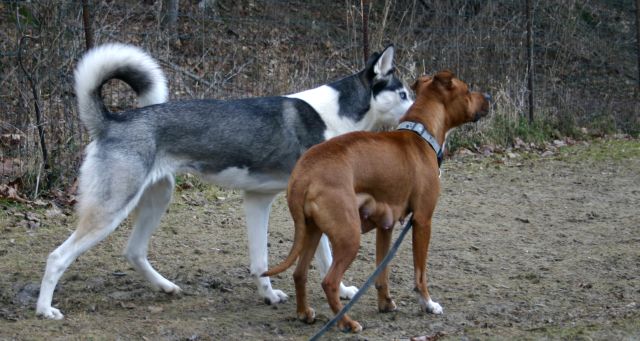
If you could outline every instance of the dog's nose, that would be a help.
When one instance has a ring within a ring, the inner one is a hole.
[[[488,93],[484,93],[483,95],[485,99],[489,102],[493,101],[492,100],[492,96]]]

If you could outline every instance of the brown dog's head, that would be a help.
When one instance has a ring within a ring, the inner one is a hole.
[[[446,118],[448,128],[452,128],[468,122],[475,122],[489,113],[489,107],[490,95],[477,92],[471,92],[468,85],[456,77],[451,71],[446,70],[439,72],[432,77],[424,75],[418,78],[411,87],[416,92],[416,106],[421,102],[437,101],[443,105],[445,110],[448,114]]]

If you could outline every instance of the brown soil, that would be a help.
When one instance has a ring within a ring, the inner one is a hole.
[[[444,316],[422,314],[412,291],[413,284],[410,237],[406,240],[391,265],[392,292],[399,308],[396,313],[378,314],[374,289],[366,293],[350,314],[364,325],[364,331],[356,336],[332,329],[324,339],[394,340],[420,336],[441,336],[445,339],[639,339],[640,331],[640,141],[613,140],[561,148],[547,158],[525,153],[481,158],[476,156],[455,157],[444,162],[443,189],[435,217],[429,262],[431,295],[444,307]],[[0,339],[178,339],[199,340],[274,339],[295,340],[309,338],[331,315],[313,268],[310,275],[310,301],[319,317],[313,326],[296,321],[291,270],[273,279],[274,285],[292,297],[287,303],[269,307],[262,302],[249,275],[247,244],[239,192],[217,190],[197,183],[195,187],[176,191],[174,202],[150,246],[150,259],[159,271],[182,287],[185,293],[176,297],[154,292],[144,280],[132,270],[121,255],[129,230],[128,223],[74,263],[61,279],[53,301],[67,316],[63,321],[47,321],[35,317],[34,308],[46,256],[74,230],[74,215],[45,207],[0,202]],[[282,196],[272,207],[269,255],[272,265],[284,258],[291,245],[293,228]],[[365,234],[360,253],[346,276],[347,284],[360,285],[374,269],[374,233]]]

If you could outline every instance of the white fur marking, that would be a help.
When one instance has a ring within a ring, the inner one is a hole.
[[[202,174],[206,179],[222,186],[236,188],[251,191],[270,192],[283,190],[287,187],[288,174],[280,176],[276,175],[272,175],[268,180],[261,178],[253,177],[247,168],[229,167],[216,174]]]
[[[245,192],[244,201],[244,205],[247,223],[247,233],[249,244],[250,262],[250,272],[254,279],[258,288],[258,294],[270,304],[284,302],[288,297],[283,291],[273,289],[269,278],[260,276],[268,269],[268,252],[267,248],[268,236],[268,222],[271,205],[276,195],[275,193],[261,193]]]
[[[355,130],[355,126],[354,122],[348,119],[339,118],[339,97],[340,93],[336,90],[324,84],[323,86],[286,96],[290,98],[298,98],[308,103],[321,117],[327,127],[324,136],[326,140],[341,134]]]
[[[420,304],[427,313],[430,313],[438,315],[443,314],[443,310],[442,306],[439,303],[432,301],[430,297],[427,302],[421,296],[419,299]]]
[[[378,130],[386,126],[396,126],[399,120],[407,111],[413,103],[413,101],[407,97],[405,100],[400,99],[399,92],[404,91],[409,94],[407,89],[404,87],[394,91],[386,90],[379,93],[376,97],[372,97],[370,103],[370,110],[367,116],[363,119],[361,124],[363,128],[362,130]]]

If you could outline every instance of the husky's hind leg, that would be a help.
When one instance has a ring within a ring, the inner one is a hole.
[[[62,319],[63,315],[60,311],[52,306],[53,292],[61,276],[75,259],[109,235],[127,215],[138,199],[143,176],[133,171],[126,177],[117,172],[113,172],[111,178],[102,178],[103,172],[97,172],[101,167],[91,167],[91,162],[87,162],[83,167],[80,183],[80,195],[77,209],[78,217],[78,227],[67,240],[51,253],[48,257],[44,276],[42,281],[36,309],[36,314],[51,319]]]
[[[158,273],[150,264],[147,257],[149,241],[153,233],[155,232],[166,209],[171,200],[174,184],[174,180],[171,175],[167,175],[146,188],[133,212],[134,220],[134,226],[125,251],[125,255],[131,265],[149,281],[156,288],[167,293],[178,294],[181,290],[179,287]]]

